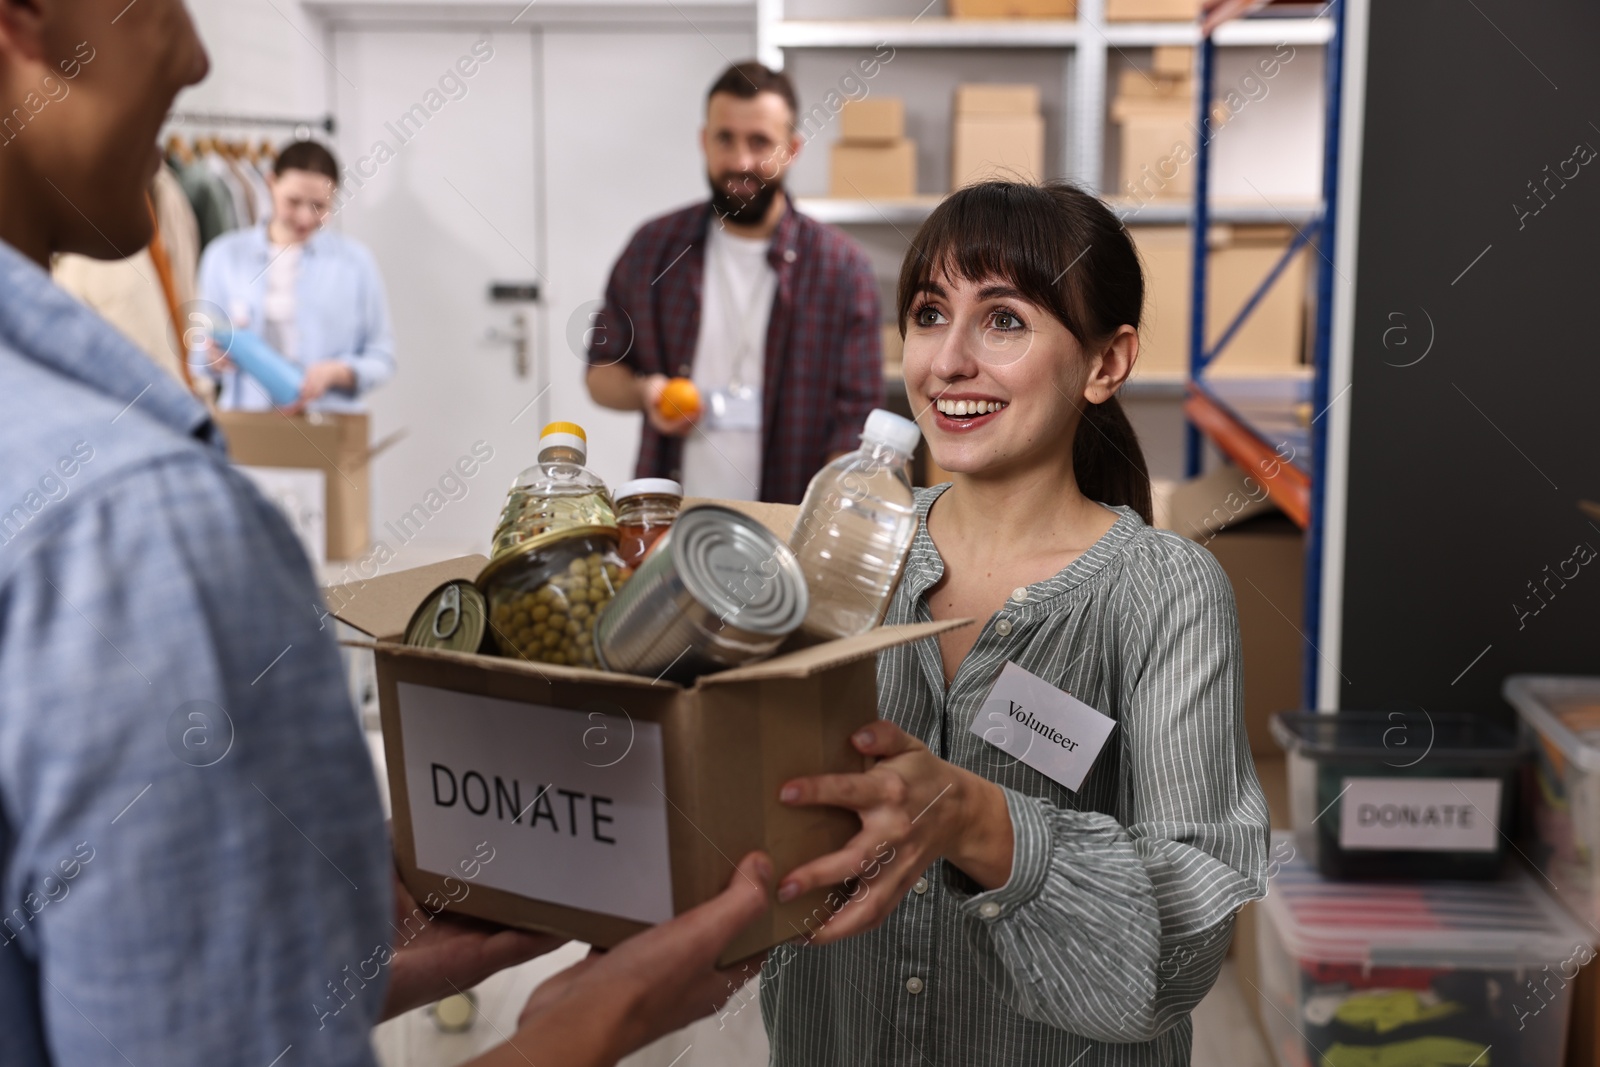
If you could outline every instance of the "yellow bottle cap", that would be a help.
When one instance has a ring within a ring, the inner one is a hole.
[[[545,426],[541,434],[541,438],[554,434],[567,434],[575,436],[586,441],[586,434],[582,427],[577,424],[569,422],[553,422]]]

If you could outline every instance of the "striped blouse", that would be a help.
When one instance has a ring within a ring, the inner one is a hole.
[[[945,861],[932,865],[880,929],[834,945],[776,949],[762,971],[762,1009],[777,1067],[1006,1064],[1063,1067],[1174,1067],[1190,1063],[1191,1011],[1213,984],[1231,939],[1235,910],[1265,894],[1269,823],[1242,721],[1239,633],[1232,590],[1216,559],[1191,540],[1146,526],[1132,509],[1118,507],[1114,526],[1089,551],[1053,577],[1018,590],[985,626],[947,691],[934,639],[881,653],[878,663],[879,710],[944,759],[1004,786],[1016,844],[1008,883],[986,892]],[[1118,722],[1094,767],[1075,794],[969,732],[994,679],[1008,660],[1073,694]],[[927,513],[943,488],[917,490],[920,526],[886,621],[900,624],[932,618],[923,595],[942,578],[944,563],[926,528]]]

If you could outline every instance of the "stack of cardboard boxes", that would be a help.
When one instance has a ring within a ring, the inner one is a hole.
[[[964,84],[957,87],[952,142],[952,189],[990,179],[1037,181],[1044,175],[1044,121],[1040,112],[1040,95],[1038,85]]]
[[[1076,17],[1076,0],[949,0],[949,16],[955,18],[1046,18],[1071,19]]]
[[[1125,68],[1120,74],[1117,95],[1111,103],[1111,118],[1121,126],[1121,167],[1120,194],[1139,201],[1192,199],[1194,188],[1194,138],[1190,130],[1195,118],[1193,48],[1186,46],[1159,46],[1153,49],[1152,69]]]
[[[904,103],[901,99],[883,97],[846,102],[841,111],[841,138],[831,147],[830,196],[838,198],[872,199],[912,197],[916,192],[916,145],[904,137],[905,121]]]

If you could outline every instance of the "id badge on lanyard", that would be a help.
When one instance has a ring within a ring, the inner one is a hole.
[[[725,387],[708,390],[702,426],[708,430],[757,431],[761,430],[762,410],[762,391],[758,388],[731,384]]]

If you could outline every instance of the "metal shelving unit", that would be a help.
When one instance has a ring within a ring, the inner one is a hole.
[[[1197,22],[1106,22],[1103,0],[1080,0],[1076,20],[1009,19],[1005,20],[954,19],[931,15],[900,19],[791,20],[784,18],[784,0],[756,0],[757,58],[775,69],[783,68],[786,50],[833,48],[872,48],[883,43],[898,49],[937,48],[1058,50],[1066,67],[1061,105],[1068,127],[1057,172],[1102,195],[1101,181],[1107,120],[1107,56],[1113,50],[1173,44],[1201,45],[1203,36]],[[1313,47],[1327,43],[1332,31],[1327,18],[1273,17],[1231,21],[1204,39],[1219,47],[1269,46],[1282,42]],[[804,207],[813,217],[838,224],[872,224],[886,221],[868,207],[829,207],[826,198],[808,198]],[[1187,217],[1187,205],[1149,206],[1139,221],[1183,222]],[[916,216],[915,209],[897,201],[892,222],[920,222],[932,205]]]
[[[1212,344],[1207,342],[1206,303],[1209,258],[1205,237],[1211,224],[1225,219],[1209,202],[1211,139],[1201,137],[1196,154],[1195,201],[1190,215],[1194,254],[1189,370],[1186,403],[1186,471],[1190,478],[1200,473],[1203,438],[1208,438],[1227,457],[1257,478],[1282,510],[1306,532],[1303,693],[1306,708],[1317,706],[1317,649],[1321,615],[1324,469],[1328,425],[1321,420],[1329,406],[1329,376],[1335,271],[1333,241],[1338,184],[1344,2],[1330,0],[1322,20],[1327,23],[1326,114],[1321,200],[1304,224],[1296,222],[1297,237]],[[1307,246],[1318,252],[1315,321],[1309,376],[1301,378],[1245,379],[1212,377],[1207,371],[1291,262]],[[1201,26],[1197,56],[1199,129],[1206,129],[1213,92],[1217,39],[1238,22],[1229,21],[1250,7],[1249,0],[1211,0]]]

